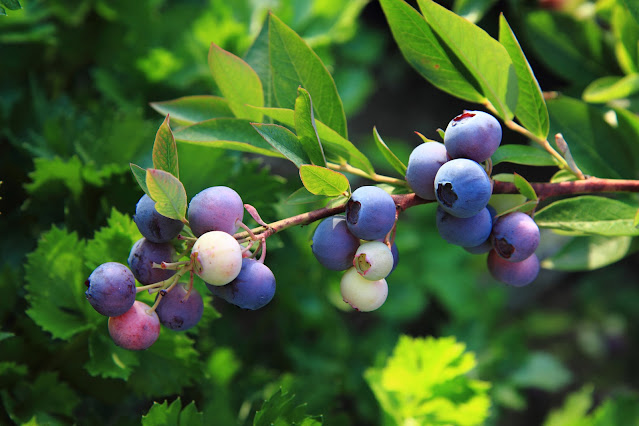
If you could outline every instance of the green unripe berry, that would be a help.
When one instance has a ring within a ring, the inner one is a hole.
[[[192,254],[196,254],[197,263],[194,272],[199,276],[207,283],[214,285],[223,285],[227,284],[237,277],[241,269],[242,263],[242,251],[240,245],[234,237],[227,233],[220,231],[210,231],[199,237],[192,249]]]
[[[390,273],[392,269],[394,260],[391,250],[385,243],[378,241],[374,241],[361,244],[357,251],[353,260],[353,265],[361,276],[370,281],[376,281],[387,277]]]
[[[376,281],[369,281],[361,276],[354,267],[347,270],[344,274],[341,280],[340,285],[341,294],[344,301],[358,311],[367,312],[375,310],[381,306],[386,300],[388,293],[388,287],[385,279],[381,279]]]

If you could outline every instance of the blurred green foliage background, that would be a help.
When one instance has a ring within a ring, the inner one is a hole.
[[[269,240],[268,266],[275,272],[278,287],[275,299],[263,310],[249,313],[211,298],[202,324],[184,336],[165,329],[155,348],[140,356],[113,349],[106,333],[106,320],[88,308],[76,309],[83,301],[83,281],[97,264],[108,260],[124,261],[139,234],[130,219],[141,193],[128,170],[130,161],[148,167],[154,134],[162,120],[149,106],[150,102],[197,94],[217,94],[205,60],[211,41],[241,56],[248,49],[269,9],[300,34],[330,68],[345,106],[351,138],[379,169],[391,174],[372,142],[374,124],[404,160],[420,141],[414,130],[431,138],[467,105],[430,87],[405,63],[393,41],[378,3],[361,0],[270,1],[66,0],[22,0],[20,11],[8,8],[0,20],[0,232],[2,239],[0,267],[0,424],[137,424],[155,401],[194,401],[204,424],[246,424],[262,421],[255,414],[265,398],[300,415],[298,405],[327,424],[393,424],[382,390],[375,386],[400,336],[452,336],[473,353],[469,376],[448,385],[489,395],[489,418],[476,414],[449,424],[537,425],[598,424],[588,410],[605,400],[597,418],[637,421],[633,395],[639,384],[635,367],[639,319],[636,256],[599,270],[584,273],[542,272],[533,286],[517,289],[498,284],[485,272],[485,260],[443,242],[436,231],[432,204],[411,209],[402,216],[396,238],[402,260],[389,280],[389,299],[377,313],[359,314],[344,309],[339,296],[339,274],[320,268],[309,251],[313,226],[290,230]],[[286,197],[300,186],[295,168],[286,162],[180,144],[181,179],[190,197],[209,185],[229,185],[268,222],[299,213],[303,207],[286,204]],[[494,29],[500,9],[521,29],[521,40],[545,89],[579,94],[593,77],[624,72],[608,49],[578,80],[528,36],[543,27],[533,25],[549,13],[534,2],[475,2],[483,28]],[[564,3],[561,17],[577,26],[576,5]],[[406,382],[406,395],[426,398],[420,382]],[[547,179],[550,171],[519,168],[529,180]],[[152,407],[157,412],[160,425],[170,407]],[[424,378],[433,372],[428,365],[422,365]],[[505,133],[505,139],[520,142],[516,135]],[[452,390],[447,399],[465,398]],[[456,2],[456,8],[468,7],[472,2]],[[552,235],[542,237],[552,249]]]

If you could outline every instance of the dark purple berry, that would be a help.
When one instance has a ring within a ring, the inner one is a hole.
[[[522,212],[513,212],[500,217],[496,220],[491,237],[493,246],[498,255],[511,262],[518,262],[527,258],[534,253],[538,246],[540,241],[540,232],[538,227],[534,220],[528,215]]]
[[[172,290],[162,297],[156,309],[157,314],[162,325],[170,329],[178,331],[186,330],[196,325],[202,317],[203,309],[203,301],[201,295],[194,289],[187,295],[186,284],[177,284]]]
[[[169,241],[176,237],[182,231],[184,224],[180,221],[166,217],[157,212],[155,208],[155,202],[149,196],[145,194],[139,200],[136,207],[136,212],[133,219],[142,235],[150,241],[156,243],[164,243]]]
[[[209,231],[221,231],[229,234],[233,234],[238,230],[239,226],[243,219],[244,209],[242,200],[235,190],[224,186],[214,186],[201,191],[192,198],[189,204],[188,211],[188,217],[189,223],[194,235],[198,237]]]
[[[435,200],[434,183],[435,176],[440,167],[448,160],[448,155],[444,145],[437,142],[429,142],[418,145],[410,154],[405,177],[413,191],[420,197],[427,200]]]
[[[472,254],[482,254],[487,253],[493,249],[492,245],[492,241],[490,235],[485,241],[480,244],[476,246],[468,247],[463,247],[466,251]],[[490,205],[488,205],[487,208],[490,211],[493,227],[496,220],[496,210]]]
[[[128,258],[128,264],[136,279],[141,283],[145,285],[163,281],[174,275],[176,271],[172,270],[157,268],[152,267],[154,262],[160,264],[163,262],[172,263],[177,253],[171,243],[154,243],[144,238],[142,238],[133,245]]]
[[[384,238],[392,228],[394,226],[396,214],[396,207],[393,198],[381,188],[374,186],[364,186],[355,190],[352,195],[346,206],[346,213],[347,225],[350,232],[358,238],[366,240],[373,240]]]
[[[518,287],[524,286],[530,284],[538,275],[540,269],[540,265],[537,255],[533,254],[524,260],[519,262],[511,262],[501,257],[493,250],[489,252],[487,259],[488,268],[493,277],[499,281]]]
[[[485,161],[492,156],[499,146],[502,138],[502,131],[501,126],[495,117],[482,111],[466,111],[454,118],[448,125],[446,129],[444,139],[446,148],[449,154],[453,158],[467,158],[479,162]]]
[[[85,294],[90,303],[96,311],[103,315],[111,317],[120,315],[128,311],[134,303],[136,295],[136,290],[135,279],[132,273],[125,265],[115,262],[108,262],[98,266],[90,275],[85,283],[88,288]]]
[[[473,160],[465,159],[455,159],[447,162],[441,166],[435,177],[434,186],[437,200],[442,208],[453,216],[465,218],[475,215],[487,205],[492,193],[492,186],[489,178],[482,166]]]
[[[244,258],[242,262],[242,268],[238,276],[228,284],[221,286],[214,286],[207,283],[207,286],[214,295],[220,297],[228,302],[241,308],[253,310],[259,309],[269,303],[275,294],[276,284],[275,278],[271,270],[265,265],[253,259],[248,258]]]
[[[312,241],[312,251],[319,263],[327,269],[339,271],[348,269],[352,266],[353,258],[360,244],[360,240],[351,233],[348,229],[345,216],[341,215],[337,215],[325,219],[319,224],[314,233]]]
[[[158,316],[155,312],[147,313],[150,307],[141,301],[135,301],[131,308],[123,314],[115,317],[110,317],[108,321],[108,327],[109,333],[115,344],[126,349],[133,350],[143,350],[148,348],[156,341],[159,336],[160,330],[160,324]]]
[[[489,238],[492,227],[492,219],[489,210],[485,208],[475,215],[467,218],[462,218],[456,217],[448,213],[438,206],[436,217],[436,223],[440,236],[449,243],[465,247],[471,247],[476,246],[484,242]]]

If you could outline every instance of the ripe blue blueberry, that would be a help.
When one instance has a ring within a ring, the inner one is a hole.
[[[201,319],[203,312],[203,301],[201,295],[194,289],[187,295],[186,284],[180,283],[175,286],[171,291],[164,295],[158,304],[156,310],[160,323],[166,327],[176,331],[184,331],[196,325]]]
[[[341,215],[337,215],[324,219],[318,226],[313,234],[312,245],[312,251],[319,263],[327,269],[339,271],[349,269],[352,265],[352,261],[356,251],[360,244],[360,240],[351,233],[348,229],[345,216]]]
[[[171,243],[154,243],[143,237],[133,245],[128,258],[128,264],[133,274],[138,281],[144,285],[151,284],[165,280],[174,275],[176,271],[172,270],[156,268],[152,267],[154,262],[160,264],[164,261],[168,263],[173,262],[176,255],[176,251]]]
[[[449,154],[453,158],[467,158],[479,162],[485,161],[492,156],[499,146],[502,138],[502,130],[500,125],[495,117],[482,111],[467,111],[455,117],[448,125],[446,129],[444,139],[446,148]]]
[[[484,242],[489,238],[492,228],[492,218],[489,210],[485,207],[475,215],[467,218],[462,218],[456,217],[448,213],[438,206],[436,217],[436,223],[440,236],[449,243],[465,247],[474,247]]]
[[[518,287],[524,286],[534,281],[538,274],[540,269],[540,264],[537,255],[533,253],[532,255],[520,262],[511,262],[501,257],[493,250],[489,252],[487,259],[488,268],[493,277],[499,281]]]
[[[534,220],[527,214],[520,212],[513,212],[500,217],[496,220],[492,234],[492,243],[496,253],[503,258],[511,262],[517,262],[522,261],[534,253],[539,244],[540,238],[540,232],[538,227]]]
[[[447,162],[441,166],[435,177],[434,185],[437,201],[444,210],[454,216],[464,218],[474,216],[487,205],[492,193],[491,181],[483,168],[475,161],[467,159],[455,159]]]
[[[195,195],[190,201],[187,214],[190,226],[195,236],[198,237],[209,231],[221,231],[229,234],[233,234],[239,229],[239,223],[243,221],[244,209],[242,200],[235,190],[224,186],[214,186],[206,189]]]
[[[410,154],[405,177],[413,191],[420,197],[427,200],[435,200],[434,183],[435,176],[440,167],[448,160],[448,155],[444,145],[437,142],[429,142],[418,145]]]
[[[109,318],[108,323],[108,331],[115,344],[129,350],[143,350],[148,348],[156,341],[159,336],[160,330],[160,324],[158,316],[155,311],[148,313],[151,307],[140,301],[135,301],[131,308],[121,315]]]
[[[220,297],[228,302],[241,308],[253,310],[259,309],[269,303],[274,296],[276,288],[276,283],[275,278],[271,270],[265,265],[253,259],[248,258],[244,258],[242,262],[242,267],[240,273],[233,281],[226,285],[222,286],[214,286],[207,283],[207,286],[214,295]]]
[[[136,206],[136,212],[133,219],[142,235],[150,241],[156,243],[162,243],[167,242],[178,236],[182,230],[184,225],[181,221],[166,217],[157,212],[155,208],[155,202],[146,194],[141,197]]]
[[[373,240],[384,238],[392,228],[395,222],[396,212],[396,207],[393,198],[381,188],[374,186],[364,186],[357,189],[352,193],[351,197],[346,206],[346,213],[347,225],[350,232],[358,238],[366,240]]]
[[[465,247],[464,248],[466,251],[472,254],[482,254],[487,253],[493,249],[492,242],[490,235],[486,240],[477,246]],[[490,211],[493,227],[496,220],[496,210],[490,205],[488,205],[487,208]]]
[[[85,293],[86,297],[97,312],[103,315],[111,317],[123,314],[129,310],[135,301],[136,293],[136,288],[134,275],[125,265],[115,262],[108,262],[98,266],[90,275],[85,283],[88,288]]]

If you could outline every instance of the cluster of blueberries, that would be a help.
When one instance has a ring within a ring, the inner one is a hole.
[[[264,263],[264,244],[260,260],[250,250],[252,243],[243,248],[233,236],[242,224],[244,208],[241,198],[233,189],[223,186],[206,188],[191,199],[187,213],[190,227],[195,238],[182,237],[183,222],[160,215],[155,208],[155,202],[146,194],[137,203],[134,221],[143,237],[133,245],[128,258],[128,266],[115,262],[109,262],[99,265],[86,280],[86,297],[97,312],[108,317],[108,331],[117,345],[130,350],[141,350],[150,347],[158,338],[161,325],[176,331],[186,330],[198,324],[203,312],[203,299],[191,283],[178,282],[182,275],[190,270],[202,278],[212,293],[230,303],[246,309],[258,309],[268,304],[275,294],[275,276]],[[176,262],[178,256],[173,243],[177,237],[190,241],[190,261]],[[146,289],[157,294],[155,304],[151,307],[136,298],[136,294]],[[142,286],[136,288],[136,279]]]
[[[414,149],[409,158],[406,175],[406,180],[417,195],[424,199],[438,201],[436,224],[441,237],[449,243],[464,247],[469,252],[475,254],[488,253],[487,261],[488,269],[496,280],[515,286],[529,285],[537,276],[540,268],[539,260],[535,254],[540,238],[539,229],[534,220],[527,214],[517,211],[498,216],[493,207],[488,204],[492,194],[492,183],[484,168],[479,164],[489,159],[501,144],[502,130],[498,121],[491,115],[481,111],[466,111],[453,119],[447,126],[444,137],[444,144],[433,142],[424,143]]]

